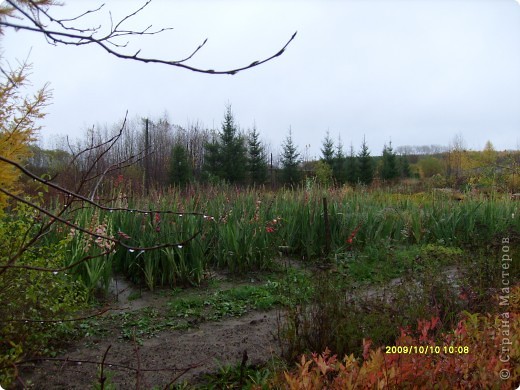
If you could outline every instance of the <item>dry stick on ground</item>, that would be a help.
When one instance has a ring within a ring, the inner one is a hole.
[[[170,367],[152,368],[135,367],[127,365],[106,361],[104,364],[109,366],[113,369],[132,371],[149,372],[160,372],[169,371],[178,373],[167,386],[172,384],[182,376],[191,370],[200,367],[214,357],[211,356],[199,362],[183,368]],[[58,358],[38,357],[34,358],[26,359],[18,363],[16,369],[30,363],[43,361],[58,362],[78,364],[85,364],[100,365],[100,362],[96,360],[74,359],[66,358]]]
[[[135,333],[135,329],[134,327],[133,335],[132,339],[133,339],[134,348],[134,352],[136,357],[137,368],[136,373],[136,390],[139,390],[140,386],[141,374],[141,364],[140,360],[139,347],[136,341]]]
[[[168,390],[175,382],[188,372],[193,369],[202,366],[203,363],[209,360],[209,358],[201,362],[187,367],[179,372],[176,376],[172,378],[172,379],[169,383],[165,385],[164,390]]]
[[[92,318],[100,316],[109,311],[114,310],[110,307],[106,307],[101,310],[93,314],[85,316],[65,319],[47,320],[20,319],[0,319],[0,323],[7,322],[19,322],[50,323],[73,322],[81,321]]]
[[[101,390],[103,390],[105,387],[105,383],[107,378],[104,375],[104,369],[105,361],[109,351],[112,346],[113,345],[109,345],[106,350],[103,356],[100,366],[100,376],[99,381]]]

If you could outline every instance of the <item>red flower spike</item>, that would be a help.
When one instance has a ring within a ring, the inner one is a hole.
[[[353,240],[356,236],[361,226],[361,223],[356,226],[356,227],[350,235],[348,239],[346,241],[347,243],[352,244]]]

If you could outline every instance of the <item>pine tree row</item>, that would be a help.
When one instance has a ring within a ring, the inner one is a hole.
[[[269,175],[268,157],[264,146],[260,140],[260,136],[256,127],[247,135],[239,132],[230,106],[228,104],[221,129],[212,140],[204,145],[204,161],[201,179],[212,183],[225,182],[233,184],[247,184],[260,185],[273,180],[273,170],[271,165],[271,175]],[[397,156],[390,143],[384,147],[382,157],[372,157],[364,137],[359,153],[355,154],[352,144],[349,153],[345,156],[340,138],[336,146],[328,131],[322,143],[322,158],[313,164],[311,170],[321,184],[328,185],[359,184],[370,185],[376,176],[384,181],[391,182],[397,179],[410,176],[410,167],[406,156]],[[275,175],[277,184],[296,185],[301,182],[305,174],[298,149],[293,140],[292,131],[290,130],[283,143],[280,159],[280,166]],[[170,184],[185,185],[193,179],[193,173],[186,148],[178,143],[173,148],[170,165]]]

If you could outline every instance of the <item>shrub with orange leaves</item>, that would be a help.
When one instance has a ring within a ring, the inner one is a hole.
[[[432,330],[438,325],[438,318],[418,321],[417,333],[413,334],[408,330],[402,329],[394,349],[389,347],[372,349],[370,340],[364,340],[363,360],[357,358],[352,354],[340,361],[326,349],[321,355],[313,354],[309,357],[304,355],[294,372],[285,372],[283,387],[296,390],[311,389],[343,389],[430,388],[434,385],[438,388],[463,389],[469,388],[514,389],[520,384],[520,302],[520,286],[515,286],[506,300],[502,297],[499,314],[476,314],[464,313],[464,317],[453,332],[443,334],[435,341]],[[406,348],[410,353],[386,353],[397,349],[403,352]],[[426,353],[418,353],[419,349]]]

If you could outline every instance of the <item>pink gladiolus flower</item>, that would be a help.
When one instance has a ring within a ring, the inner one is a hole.
[[[131,237],[125,233],[121,231],[117,231],[119,232],[116,234],[118,234],[120,238],[125,239],[130,239]]]

